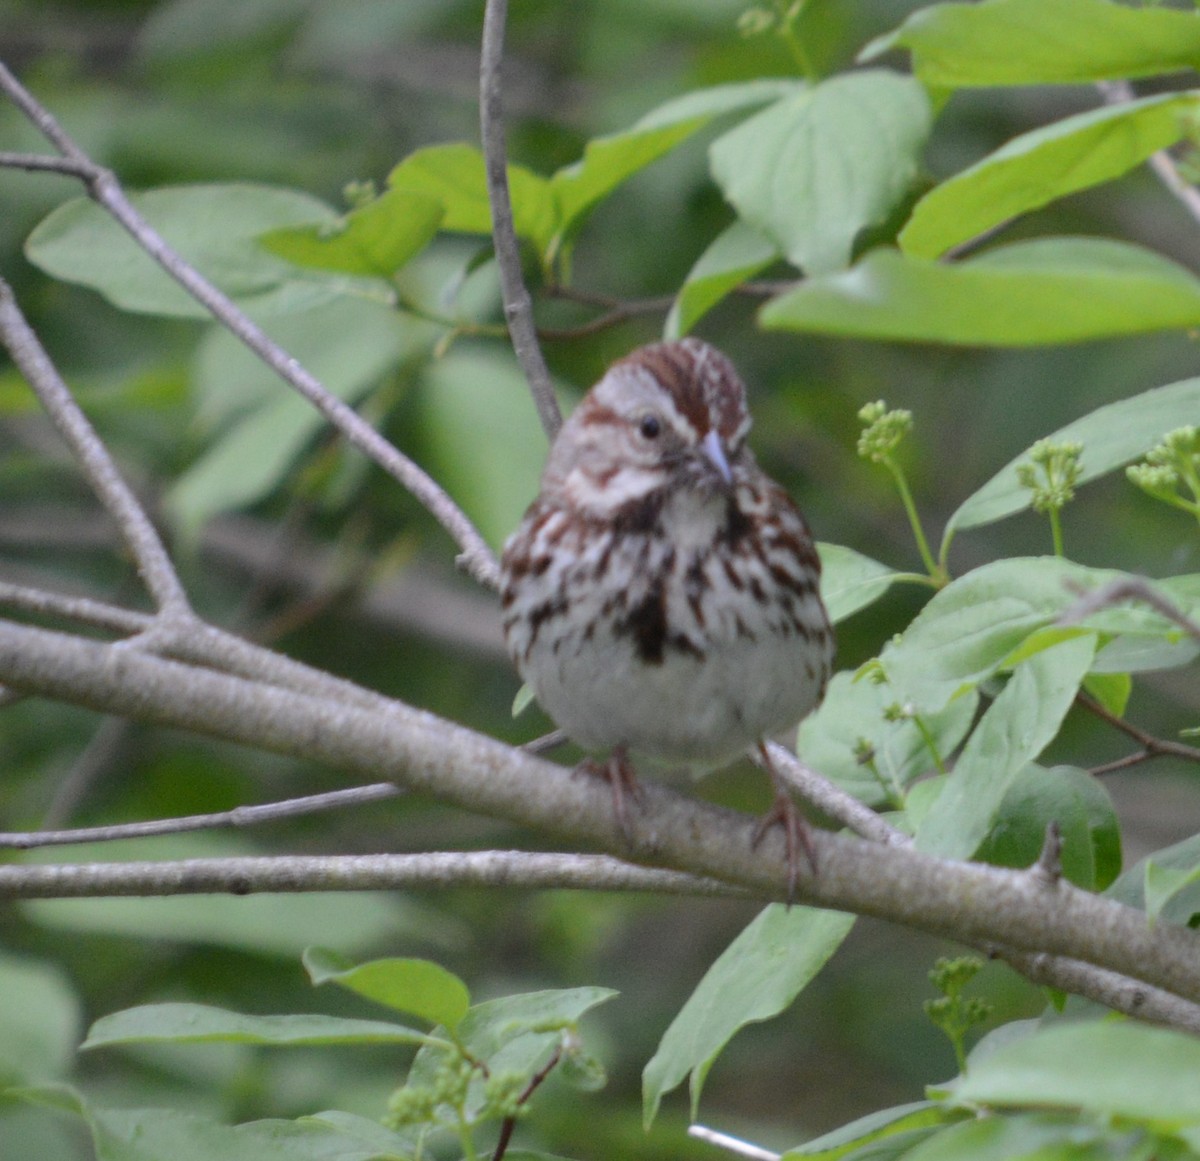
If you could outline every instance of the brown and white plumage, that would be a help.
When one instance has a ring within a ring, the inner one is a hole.
[[[699,771],[727,764],[766,737],[792,726],[820,702],[829,675],[835,642],[818,590],[820,566],[806,522],[785,492],[759,469],[744,441],[751,425],[743,384],[726,356],[699,339],[644,346],[613,365],[569,417],[552,445],[539,495],[504,548],[502,594],[506,642],[516,666],[548,714],[574,740],[588,750],[610,750]]]

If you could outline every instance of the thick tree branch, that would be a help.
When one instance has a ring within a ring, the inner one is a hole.
[[[460,563],[480,583],[495,589],[499,570],[494,555],[473,524],[436,481],[371,427],[357,412],[328,391],[323,384],[244,315],[228,297],[179,256],[133,207],[113,173],[94,163],[4,65],[0,63],[0,88],[77,170],[88,191],[159,265],[234,335],[320,411],[352,445],[394,477],[425,506],[461,548]]]
[[[788,878],[782,840],[774,832],[753,848],[756,820],[647,785],[645,807],[633,813],[628,848],[614,819],[608,788],[425,712],[371,695],[372,707],[285,691],[135,651],[26,626],[0,623],[0,680],[27,694],[51,697],[144,721],[192,730],[297,757],[322,761],[356,774],[388,778],[412,791],[429,793],[462,807],[517,821],[572,842],[628,854],[635,860],[720,880],[764,898],[782,899]],[[1071,957],[1150,984],[1191,1001],[1200,1001],[1200,934],[1163,923],[1150,929],[1144,913],[1062,883],[1050,887],[1036,874],[940,860],[907,848],[822,833],[815,836],[820,874],[802,873],[796,896],[807,903],[884,918],[952,938]]]
[[[506,318],[514,350],[531,390],[540,421],[548,437],[552,440],[563,422],[539,342],[533,316],[532,302],[522,274],[519,243],[516,237],[507,171],[507,154],[504,124],[501,74],[508,0],[486,0],[480,66],[480,99],[481,133],[493,227],[493,239]]]

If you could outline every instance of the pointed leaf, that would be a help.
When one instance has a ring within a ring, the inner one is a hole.
[[[709,152],[713,176],[742,219],[778,246],[794,264],[810,275],[836,270],[848,264],[854,239],[863,228],[883,220],[912,184],[931,123],[931,109],[924,89],[912,79],[879,69],[838,76],[758,113],[714,142]]]
[[[1188,132],[1189,122],[1200,105],[1200,94],[1163,94],[1117,106],[1107,106],[1070,117],[1019,136],[968,169],[941,183],[917,203],[897,242],[902,250],[915,257],[936,258],[955,246],[982,235],[995,226],[1072,193],[1106,182],[1131,170],[1159,150],[1170,147]]]
[[[429,195],[401,189],[390,189],[368,204],[347,214],[336,222],[271,230],[259,239],[262,247],[295,265],[390,278],[433,239],[445,214],[441,201]]]
[[[929,85],[942,88],[1049,83],[1087,83],[1105,79],[1151,76],[1200,67],[1200,21],[1191,13],[1159,7],[1134,7],[1103,0],[984,0],[980,3],[940,3],[917,10],[897,30],[870,44],[861,57],[867,60],[898,46],[912,49],[914,72]]]
[[[759,318],[763,327],[886,339],[986,346],[1035,346],[1200,325],[1200,281],[1179,265],[1138,246],[1095,238],[1044,238],[995,248],[978,257],[952,265],[906,256],[892,249],[876,249],[849,270],[810,279],[762,307]]]
[[[440,228],[450,231],[487,235],[491,233],[491,217],[483,155],[475,147],[462,142],[419,149],[404,159],[389,174],[388,183],[391,188],[427,196],[440,201],[445,210]],[[554,198],[547,180],[522,166],[510,165],[508,171],[515,229],[518,236],[533,241],[542,251],[560,226]]]
[[[829,959],[853,926],[855,916],[799,906],[772,905],[763,910],[718,958],[673,1021],[643,1073],[644,1123],[652,1123],[662,1098],[689,1075],[694,1116],[704,1080],[716,1057],[736,1032],[747,1024],[768,1019],[786,1008]]]
[[[243,308],[259,317],[305,310],[338,296],[355,284],[353,279],[313,275],[267,252],[257,240],[273,228],[337,221],[332,208],[299,191],[245,183],[168,187],[130,196],[133,204],[174,249]],[[61,205],[38,225],[27,240],[25,250],[30,261],[58,279],[91,287],[122,309],[149,314],[208,319],[210,314],[165,272],[104,209],[87,198],[79,198]]]
[[[1056,442],[1073,441],[1083,444],[1081,484],[1140,458],[1170,430],[1195,421],[1200,412],[1200,377],[1156,388],[1102,407],[1052,433],[1048,438]],[[1027,450],[1012,460],[959,506],[949,519],[944,536],[943,550],[956,531],[988,524],[1029,508],[1032,492],[1017,481],[1017,466],[1029,459]]]
[[[102,1017],[93,1024],[81,1048],[88,1049],[136,1043],[207,1043],[218,1042],[282,1046],[303,1046],[358,1043],[395,1043],[422,1044],[429,1038],[423,1032],[392,1023],[304,1014],[269,1016],[246,1015],[210,1006],[190,1003],[163,1003],[140,1006]]]
[[[1105,1117],[1125,1117],[1166,1130],[1200,1122],[1200,1088],[1194,1081],[1200,1073],[1200,1041],[1189,1035],[1130,1022],[1092,1021],[1048,1026],[1016,1042],[998,1047],[993,1053],[972,1064],[970,1072],[953,1085],[954,1101],[968,1105],[1078,1108]]]
[[[1195,888],[1200,881],[1200,866],[1181,868],[1164,866],[1149,858],[1144,865],[1144,904],[1147,916],[1155,922],[1169,905],[1174,904],[1174,910],[1193,913],[1200,905],[1200,894]],[[1192,917],[1188,913],[1187,921]]]
[[[737,220],[713,240],[688,273],[664,324],[664,335],[668,338],[677,338],[687,333],[701,317],[734,289],[779,258],[781,253],[776,245],[743,221]]]
[[[821,595],[831,619],[835,624],[874,602],[899,580],[907,579],[889,567],[844,546],[822,543],[817,546],[822,565]]]
[[[1022,769],[1036,758],[1057,734],[1093,658],[1097,641],[1090,635],[1064,641],[1037,654],[1018,667],[1004,689],[988,709],[967,742],[950,776],[916,832],[917,848],[949,859],[966,859],[974,855],[992,827],[1006,793]]]
[[[803,88],[800,82],[771,78],[709,87],[691,92],[657,107],[626,130],[593,139],[586,144],[582,160],[557,171],[550,180],[550,187],[558,203],[562,232],[570,232],[592,207],[620,184],[700,130],[718,116],[772,102]]]
[[[1089,569],[1055,557],[1010,558],[985,565],[953,581],[933,597],[898,640],[887,644],[880,657],[894,699],[928,713],[941,709],[947,702],[993,675],[1030,637],[1052,625],[1078,598],[1067,583],[1091,589],[1123,575],[1112,571]],[[1040,639],[1038,644],[1046,647],[1066,634],[1061,630],[1058,635]]]
[[[304,963],[314,984],[335,983],[368,999],[452,1030],[457,1028],[470,1007],[470,996],[466,985],[456,976],[432,961],[408,958],[385,958],[347,967],[344,958],[321,948],[309,948],[304,955]]]
[[[948,1119],[957,1119],[953,1112],[949,1113],[942,1107],[926,1100],[882,1110],[868,1115],[787,1151],[779,1161],[836,1161],[866,1145],[917,1130],[934,1128],[946,1124]]]

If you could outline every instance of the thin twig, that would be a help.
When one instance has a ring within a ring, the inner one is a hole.
[[[1097,769],[1105,771],[1122,768],[1153,757],[1169,755],[1193,762],[1200,762],[1200,749],[1184,743],[1157,737],[1110,711],[1099,701],[1081,690],[1076,696],[1077,703],[1094,715],[1128,736],[1143,748],[1139,753],[1092,770],[1094,774]]]
[[[0,898],[157,897],[191,894],[303,893],[315,891],[344,891],[463,888],[606,890],[706,897],[746,897],[748,892],[712,879],[669,870],[638,866],[610,856],[511,851],[479,851],[325,856],[269,856],[51,865],[0,864]]]
[[[1140,600],[1177,625],[1196,640],[1200,641],[1200,625],[1155,589],[1149,581],[1139,577],[1123,577],[1090,591],[1073,582],[1066,582],[1066,587],[1079,595],[1080,599],[1067,609],[1058,619],[1057,624],[1067,626],[1078,624],[1094,613],[1129,599]]]
[[[0,168],[15,168],[30,171],[49,172],[76,179],[87,179],[91,168],[67,158],[36,154],[0,151]]]
[[[1200,191],[1183,177],[1173,156],[1166,150],[1159,150],[1150,157],[1149,164],[1165,188],[1177,199],[1196,222],[1200,224]],[[1096,86],[1106,104],[1117,106],[1132,103],[1137,97],[1134,87],[1127,81],[1123,80],[1099,81]]]
[[[193,619],[187,596],[162,542],[146,512],[120,474],[107,451],[23,315],[8,283],[0,278],[0,339],[77,459],[82,470],[100,500],[116,522],[121,535],[150,594],[162,615],[182,621]]]
[[[518,1109],[525,1105],[562,1059],[563,1047],[560,1041],[547,1061],[531,1078],[517,1099],[516,1104]],[[492,1161],[502,1161],[507,1151],[517,1120],[517,1113],[504,1117],[493,1155]]]
[[[480,69],[480,98],[481,136],[493,226],[493,240],[506,319],[514,350],[529,385],[542,427],[552,440],[562,425],[562,417],[537,336],[531,299],[522,275],[519,244],[516,236],[507,172],[507,152],[503,114],[502,75],[507,0],[487,0],[484,16]]]
[[[551,341],[568,341],[591,336],[644,314],[662,313],[669,310],[675,299],[673,295],[648,299],[619,302],[594,318],[576,326],[556,328],[538,327],[538,334],[541,339]]]
[[[499,584],[496,557],[469,519],[434,479],[379,434],[356,411],[328,391],[321,382],[244,315],[230,299],[177,254],[134,208],[112,172],[94,163],[4,65],[0,63],[0,87],[67,159],[76,165],[88,191],[159,265],[233,334],[320,411],[351,444],[395,478],[420,501],[461,548],[459,563],[480,583],[494,589]]]
[[[237,807],[227,811],[114,825],[30,832],[0,833],[0,849],[30,849],[48,846],[103,842],[221,828],[242,828],[332,809],[354,806],[399,796],[404,792],[393,783],[378,783],[264,804]]]
[[[54,616],[122,634],[135,634],[147,631],[155,619],[149,614],[128,610],[89,598],[67,596],[25,586],[0,581],[0,604],[27,612]]]

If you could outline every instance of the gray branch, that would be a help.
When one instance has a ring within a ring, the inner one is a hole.
[[[133,207],[113,173],[93,162],[47,111],[1,62],[0,88],[72,165],[91,195],[165,271],[266,364],[317,408],[342,434],[347,441],[400,482],[430,511],[461,549],[460,564],[482,584],[496,589],[499,569],[494,554],[462,510],[428,474],[374,430],[356,411],[332,394],[292,356],[276,344],[223,293],[181,258]]]
[[[481,134],[489,199],[492,215],[494,244],[506,319],[514,349],[531,390],[541,423],[548,437],[553,439],[563,422],[537,335],[531,299],[522,274],[519,244],[516,236],[507,171],[507,154],[504,124],[501,73],[508,0],[488,0],[485,11],[480,66]]]
[[[774,831],[754,848],[755,818],[694,801],[660,787],[646,786],[645,807],[633,812],[628,847],[615,821],[607,787],[435,716],[363,691],[371,706],[287,691],[144,653],[27,626],[0,623],[0,681],[17,690],[330,764],[355,775],[382,778],[475,811],[515,821],[562,839],[743,888],[759,898],[781,899],[788,879],[782,840]],[[937,859],[912,849],[821,832],[814,836],[820,874],[802,873],[796,897],[809,904],[884,918],[949,938],[1077,959],[1200,1003],[1200,934],[1178,926],[1147,924],[1145,913],[1060,882],[1051,887],[1039,874]]]

